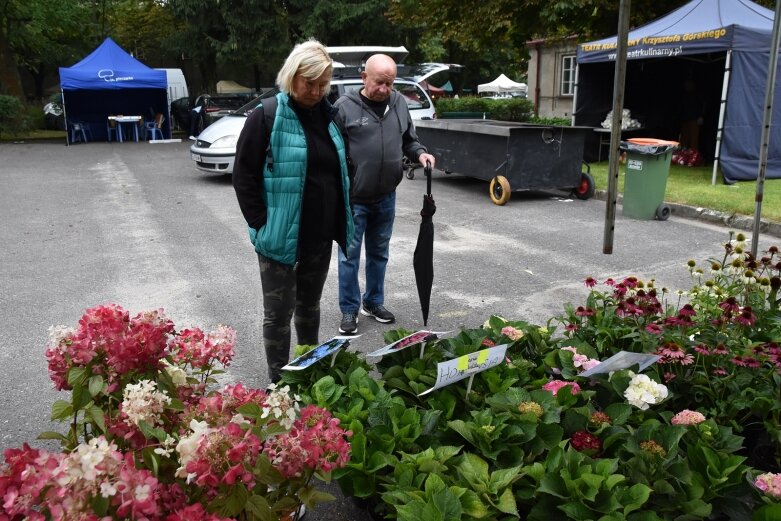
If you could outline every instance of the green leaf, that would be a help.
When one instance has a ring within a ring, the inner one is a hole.
[[[643,484],[638,483],[626,490],[622,495],[621,502],[624,506],[624,513],[625,515],[635,510],[637,510],[647,502],[650,496],[651,488]]]
[[[86,387],[80,384],[78,384],[73,386],[72,395],[71,400],[75,411],[81,410],[88,404],[92,401],[92,397],[89,393]]]
[[[309,509],[314,508],[317,504],[329,501],[333,501],[335,497],[328,493],[319,490],[313,486],[308,486],[299,491],[298,495],[299,497]]]
[[[490,483],[492,490],[497,491],[501,490],[509,486],[517,477],[520,473],[521,467],[519,466],[497,470],[492,473],[490,477]]]
[[[466,453],[458,467],[458,471],[467,482],[472,486],[473,490],[478,485],[484,485],[488,483],[490,479],[488,468],[488,464],[477,455],[470,453]]]
[[[752,521],[776,521],[781,519],[781,505],[777,504],[772,504],[768,505],[764,505],[755,511],[752,517]]]
[[[91,396],[94,397],[101,393],[103,389],[104,385],[104,378],[100,375],[94,375],[89,378],[88,383],[88,389]]]
[[[92,405],[87,411],[87,413],[92,420],[102,433],[106,433],[105,415],[102,409],[96,405]]]
[[[277,515],[272,512],[270,506],[264,496],[256,495],[252,495],[247,499],[246,510],[261,521],[277,521],[278,519]]]
[[[487,517],[489,513],[489,510],[481,500],[477,493],[471,490],[465,490],[459,499],[461,504],[462,510],[468,516],[479,519]]]
[[[63,442],[67,442],[68,438],[64,435],[60,433],[52,431],[45,431],[37,436],[37,439],[42,440],[58,440]]]
[[[245,418],[259,419],[262,414],[262,410],[260,406],[256,403],[251,402],[242,405],[237,408],[237,412],[241,413]]]
[[[511,488],[507,488],[501,495],[497,504],[497,508],[502,512],[513,515],[517,517],[518,515],[517,507],[514,495]]]
[[[57,400],[52,404],[51,421],[63,421],[69,418],[74,414],[72,406],[70,402],[63,400]]]
[[[223,501],[215,501],[215,503],[218,507],[219,514],[224,517],[236,517],[244,510],[248,500],[249,494],[245,486],[239,482],[230,487],[227,497],[226,495]]]
[[[67,377],[67,381],[70,386],[74,387],[74,386],[83,384],[88,377],[90,372],[88,368],[82,367],[72,367],[68,372]]]

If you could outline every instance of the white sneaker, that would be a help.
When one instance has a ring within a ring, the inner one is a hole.
[[[198,139],[194,136],[192,135],[188,137],[190,138],[188,139],[195,141]]]

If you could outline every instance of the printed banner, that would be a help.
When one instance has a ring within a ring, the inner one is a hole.
[[[373,352],[367,354],[368,357],[380,357],[390,353],[398,352],[410,346],[424,342],[438,339],[441,336],[451,332],[436,332],[424,330],[420,330],[405,337],[397,341],[387,345]]]
[[[598,365],[577,375],[583,377],[587,377],[596,374],[610,373],[615,371],[629,368],[635,365],[639,365],[639,372],[641,372],[646,368],[657,361],[662,356],[649,354],[626,352],[628,351],[621,351],[603,361]]]
[[[312,365],[322,359],[337,352],[339,349],[349,347],[349,340],[361,335],[355,336],[337,336],[323,343],[306,353],[291,361],[281,369],[286,370],[302,370]]]

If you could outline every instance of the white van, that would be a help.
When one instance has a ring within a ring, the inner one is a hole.
[[[169,103],[174,100],[185,97],[189,97],[188,87],[183,73],[181,69],[156,69],[159,70],[163,70],[166,72],[168,89],[168,97]]]

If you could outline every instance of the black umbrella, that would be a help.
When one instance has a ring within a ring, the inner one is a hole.
[[[413,258],[413,264],[424,323],[426,326],[429,313],[431,291],[433,280],[433,253],[434,231],[432,217],[436,210],[435,202],[431,194],[431,177],[432,171],[431,164],[427,162],[424,170],[427,181],[427,192],[423,197],[423,207],[420,213],[422,217],[419,234]]]

